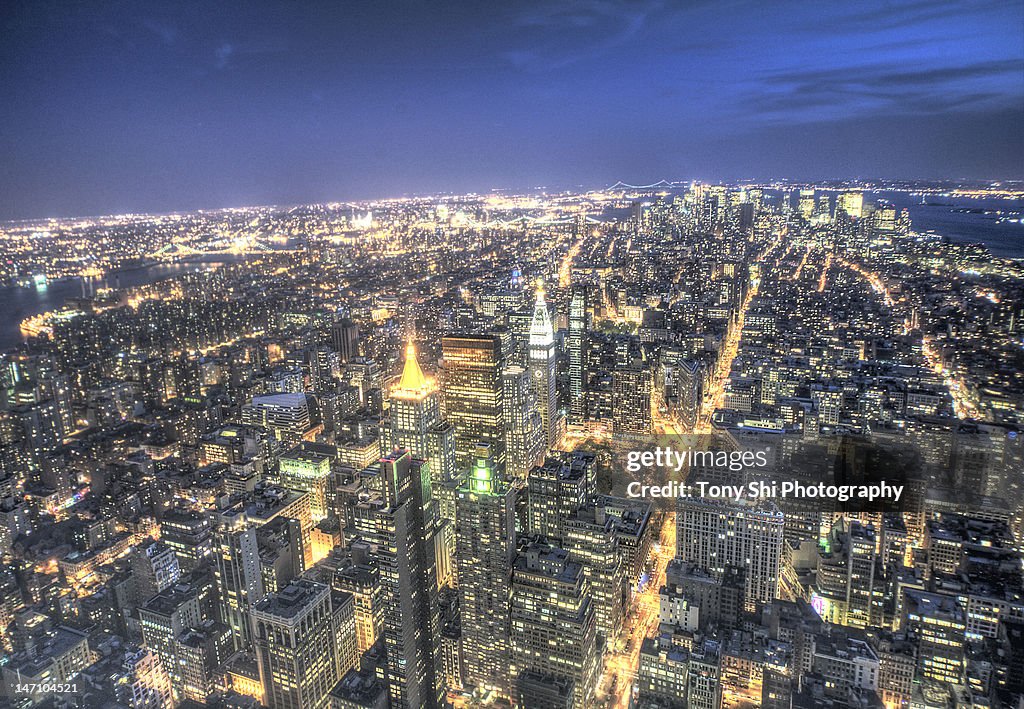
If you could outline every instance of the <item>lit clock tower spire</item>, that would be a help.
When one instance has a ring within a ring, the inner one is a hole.
[[[543,288],[538,286],[534,311],[530,329],[528,365],[539,411],[541,415],[546,448],[556,448],[560,443],[559,437],[560,425],[557,407],[556,376],[556,359],[554,335],[549,313],[545,300]]]

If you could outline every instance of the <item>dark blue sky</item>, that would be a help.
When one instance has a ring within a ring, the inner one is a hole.
[[[513,2],[156,2],[78,3],[12,0],[0,8],[0,219],[353,199],[406,194],[692,178],[715,180],[784,176],[799,179],[854,176],[1024,178],[1024,2],[772,2],[604,0]]]

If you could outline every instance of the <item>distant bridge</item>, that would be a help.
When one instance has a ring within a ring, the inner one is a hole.
[[[483,226],[488,227],[496,226],[499,227],[504,227],[527,224],[538,225],[565,225],[574,223],[574,217],[562,218],[554,218],[545,216],[541,217],[535,217],[527,215],[523,215],[510,220],[494,220],[483,223]],[[588,215],[584,218],[587,223],[596,224],[603,222]]]
[[[223,240],[213,242],[197,247],[179,242],[172,242],[149,254],[148,258],[172,260],[178,258],[197,256],[220,255],[237,255],[255,253],[289,253],[295,250],[276,249],[255,237],[245,237],[227,241]]]
[[[616,182],[615,184],[608,188],[609,190],[626,189],[640,189],[642,190],[660,188],[673,188],[686,185],[686,182],[671,182],[663,179],[655,183],[647,185],[633,185],[625,183],[621,181]]]

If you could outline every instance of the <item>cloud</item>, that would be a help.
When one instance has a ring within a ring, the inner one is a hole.
[[[835,18],[835,27],[842,32],[855,33],[863,32],[872,33],[888,30],[918,27],[922,24],[936,20],[945,20],[958,14],[975,15],[991,10],[1005,9],[1007,4],[998,0],[989,0],[982,2],[967,0],[912,0],[908,2],[886,2],[873,6],[852,4],[853,12]],[[819,25],[812,25],[812,29],[819,30]]]
[[[224,42],[217,47],[215,51],[215,65],[217,69],[225,69],[228,65],[230,59],[235,52],[235,48],[233,44],[226,42]]]
[[[586,0],[579,2],[564,0],[551,0],[521,13],[512,21],[517,36],[529,49],[518,47],[504,51],[500,56],[517,68],[536,71],[558,69],[587,60],[595,59],[639,36],[648,24],[649,18],[664,7],[662,0],[643,0],[639,2],[629,2],[621,0]]]
[[[890,65],[867,65],[823,70],[784,72],[762,77],[756,82],[746,109],[754,109],[759,118],[772,117],[790,120],[811,120],[845,117],[851,114],[880,111],[922,114],[940,113],[952,110],[977,109],[1011,101],[1019,103],[1024,93],[1024,83],[1011,81],[1020,74],[1020,62],[1015,60],[993,60],[964,65],[932,67],[921,69],[895,69]]]
[[[154,35],[165,45],[169,46],[175,43],[178,38],[178,32],[177,27],[148,18],[144,18],[141,23],[144,28]]]

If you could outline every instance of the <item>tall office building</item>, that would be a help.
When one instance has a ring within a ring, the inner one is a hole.
[[[296,579],[280,591],[257,603],[252,609],[251,616],[258,666],[266,705],[272,709],[303,709],[328,707],[329,693],[345,672],[354,665],[354,654],[345,657],[343,636],[351,620],[351,603],[342,603],[341,598],[350,596],[313,581]],[[354,625],[351,629],[354,649]]]
[[[680,497],[677,509],[677,556],[706,570],[720,580],[728,567],[745,568],[745,594],[747,610],[753,611],[759,605],[777,598],[782,556],[784,515],[771,501],[734,502],[717,499]]]
[[[342,363],[347,363],[358,356],[358,349],[359,329],[357,324],[347,319],[343,319],[331,324],[331,343],[334,349],[338,354]]]
[[[390,406],[389,447],[393,450],[408,450],[415,458],[426,460],[431,477],[432,490],[436,493],[447,488],[443,485],[455,477],[456,466],[455,429],[441,418],[440,399],[436,383],[424,374],[417,361],[415,347],[411,342],[407,345],[405,362],[400,380],[390,391],[389,400]],[[439,582],[450,581],[455,550],[454,513],[446,504],[444,509],[438,509],[435,557]],[[441,494],[438,504],[445,498]]]
[[[413,343],[409,342],[406,347],[403,371],[399,382],[391,389],[389,397],[390,407],[390,423],[391,447],[410,451],[421,459],[426,459],[429,449],[428,432],[431,427],[440,421],[440,405],[436,386],[424,374],[416,358],[416,351]]]
[[[197,512],[185,509],[175,509],[168,512],[161,521],[161,541],[173,550],[183,573],[188,573],[212,557],[213,549],[212,532],[208,517]]]
[[[678,362],[676,373],[676,390],[680,422],[687,431],[695,426],[699,416],[703,393],[703,384],[704,368],[701,360],[689,359]]]
[[[553,330],[544,296],[543,290],[538,290],[530,329],[528,362],[530,373],[543,426],[543,438],[546,449],[559,447],[561,425],[557,403],[556,374],[556,354]]]
[[[650,434],[652,430],[652,374],[649,366],[640,356],[632,356],[629,360],[616,367],[612,374],[612,417],[613,431],[616,435],[627,436],[640,436]]]
[[[837,205],[837,211],[841,209],[851,218],[860,219],[863,213],[863,205],[864,197],[863,192],[857,191],[843,192],[838,196]]]
[[[384,611],[383,629],[390,707],[416,709],[440,706],[442,702],[440,620],[437,598],[437,521],[436,504],[433,499],[429,466],[406,451],[396,451],[381,459],[381,495],[364,503],[366,519],[371,525],[370,540],[378,545],[378,563]]]
[[[814,215],[815,201],[815,191],[812,189],[804,189],[799,192],[798,210],[802,218],[807,221],[810,221]]]
[[[901,627],[909,631],[917,644],[917,677],[955,684],[963,684],[968,660],[968,645],[966,633],[967,617],[964,600],[955,596],[927,592],[915,589],[906,589],[904,593],[901,623]]]
[[[302,548],[299,572],[311,560],[312,548],[309,538],[312,526],[309,493],[272,486],[264,486],[236,501],[232,500],[226,505],[210,515],[214,528],[214,557],[216,561],[215,571],[220,593],[222,619],[231,629],[237,650],[252,650],[251,626],[247,617],[253,604],[263,599],[273,588],[267,588],[268,577],[261,562],[260,536],[258,528],[279,518],[286,518],[299,526],[297,536]]]
[[[138,609],[139,625],[144,645],[154,651],[159,657],[163,666],[171,678],[172,682],[180,683],[180,677],[176,651],[176,639],[189,629],[200,625],[203,615],[202,605],[198,589],[184,586],[166,590],[152,597]]]
[[[153,542],[141,546],[132,556],[132,573],[135,581],[137,602],[141,605],[151,597],[175,584],[181,576],[181,572],[177,557],[172,549],[162,542]]]
[[[831,196],[826,193],[817,196],[817,201],[813,218],[816,223],[821,224],[828,223],[832,217]]]
[[[531,468],[539,462],[546,450],[543,429],[543,422],[536,404],[536,394],[530,372],[517,364],[505,368],[502,374],[505,422],[507,463],[506,472],[511,476],[525,479]]]
[[[544,684],[557,684],[559,679],[570,680],[563,685],[571,692],[571,700],[562,705],[582,709],[591,706],[599,669],[599,653],[594,610],[588,583],[581,564],[571,560],[565,550],[538,542],[531,542],[515,560],[511,595],[510,674],[516,683],[516,694],[523,707],[541,706],[534,677],[538,675],[549,680]]]
[[[221,596],[222,617],[231,629],[236,649],[247,649],[251,647],[251,627],[246,617],[252,604],[265,596],[263,579],[260,570],[257,530],[248,524],[244,516],[223,519],[215,534],[215,558],[217,562],[216,572]]]
[[[596,467],[594,454],[581,451],[560,452],[546,458],[544,464],[533,468],[528,479],[528,526],[530,535],[540,535],[561,544],[566,538],[566,531],[570,520],[576,511],[580,509],[596,491]]]
[[[389,396],[390,409],[389,448],[410,451],[415,457],[429,462],[432,478],[435,483],[451,479],[456,471],[454,429],[441,418],[440,397],[436,382],[424,374],[417,360],[415,346],[410,341],[406,348],[403,371],[398,383],[391,390]]]
[[[515,505],[517,489],[502,480],[490,455],[489,447],[484,443],[476,448],[474,464],[456,496],[457,552],[465,684],[481,692],[493,691],[504,697],[510,697],[512,689],[509,674],[509,601],[511,590],[511,572],[515,549]]]
[[[456,461],[459,470],[466,469],[473,463],[475,446],[482,441],[489,445],[493,462],[499,474],[505,473],[506,457],[503,386],[501,374],[504,368],[504,361],[501,338],[496,335],[461,334],[445,336],[442,341],[442,401],[445,418],[455,427]]]
[[[585,354],[586,334],[590,327],[587,305],[587,287],[578,283],[572,287],[569,305],[567,348],[569,361],[569,414],[571,423],[581,423],[586,416],[584,391],[585,371]]]
[[[608,513],[600,498],[595,498],[579,509],[566,523],[565,532],[566,537],[561,546],[569,552],[572,560],[580,563],[589,583],[598,632],[605,642],[614,642],[622,627],[622,621],[626,608],[627,571],[617,538],[618,518]]]
[[[829,532],[827,550],[820,550],[815,578],[815,590],[819,598],[819,615],[831,623],[862,628],[883,625],[884,587],[881,565],[877,563],[876,538],[873,525],[863,525],[860,521],[841,518]]]

